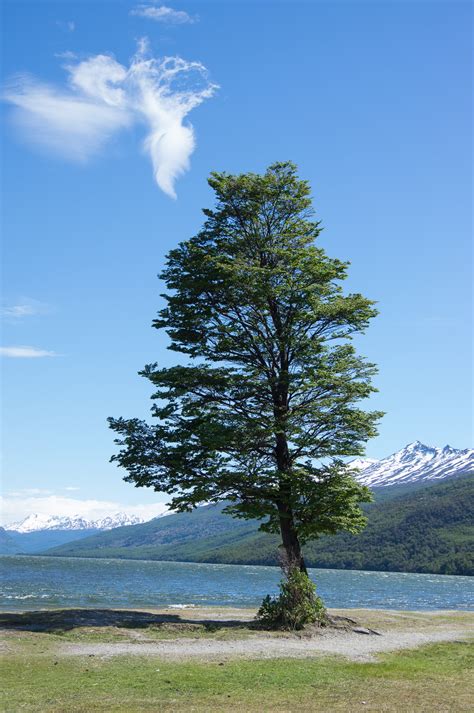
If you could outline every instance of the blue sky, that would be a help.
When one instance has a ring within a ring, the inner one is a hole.
[[[352,261],[347,287],[379,301],[380,315],[359,343],[360,350],[381,367],[373,406],[386,411],[379,437],[367,445],[367,456],[381,458],[417,439],[432,445],[472,445],[470,191],[470,2],[188,2],[174,3],[8,1],[3,4],[3,278],[3,389],[4,521],[35,511],[102,513],[124,506],[149,514],[165,498],[121,482],[122,473],[107,461],[114,450],[106,416],[147,416],[151,389],[136,373],[147,362],[173,363],[164,336],[149,326],[160,304],[158,275],[168,250],[197,231],[202,222],[201,209],[213,203],[206,179],[211,170],[262,171],[273,161],[292,159],[312,185],[317,213],[325,228],[320,241],[330,255]],[[165,137],[159,152],[144,140]],[[171,67],[178,81],[169,85],[165,69]],[[157,98],[158,79],[170,90]],[[164,56],[181,58],[164,66],[159,63]]]

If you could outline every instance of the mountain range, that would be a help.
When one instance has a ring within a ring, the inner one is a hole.
[[[20,533],[28,533],[43,530],[88,530],[92,529],[101,530],[108,530],[117,527],[139,524],[146,521],[142,518],[122,512],[114,514],[114,515],[95,520],[88,520],[77,515],[72,517],[64,516],[50,516],[38,514],[32,514],[28,516],[22,521],[12,524],[5,528],[8,531],[14,531]]]
[[[448,445],[443,448],[436,448],[425,445],[419,441],[415,441],[399,451],[381,460],[367,459],[356,459],[349,464],[358,471],[357,480],[370,487],[385,487],[395,485],[426,482],[439,480],[462,473],[474,472],[474,449],[456,449]]]
[[[142,518],[122,512],[99,519],[91,520],[78,516],[50,516],[39,514],[32,514],[21,521],[10,525],[0,531],[0,554],[14,554],[18,553],[37,554],[54,547],[102,532],[116,528],[136,525],[146,521]]]
[[[397,485],[439,480],[462,473],[474,472],[474,449],[455,449],[448,445],[443,448],[430,447],[416,440],[399,451],[381,460],[371,459],[355,459],[348,464],[355,470],[358,481],[370,487],[386,487]],[[54,531],[108,530],[118,527],[140,524],[146,521],[142,518],[122,512],[113,515],[91,521],[78,515],[71,516],[32,514],[23,520],[6,526],[5,530],[20,533],[28,533],[47,530]]]
[[[369,525],[361,536],[341,534],[312,543],[305,548],[309,563],[321,566],[345,568],[390,569],[401,571],[422,571],[470,574],[473,567],[465,548],[474,546],[472,519],[473,478],[460,478],[463,474],[474,473],[474,449],[434,448],[415,441],[396,453],[381,460],[357,459],[348,464],[356,471],[356,478],[373,489],[376,502],[368,507]],[[276,564],[278,540],[257,531],[258,525],[255,521],[239,521],[222,514],[223,505],[202,507],[189,514],[172,514],[145,522],[121,512],[112,518],[90,521],[83,518],[31,516],[0,533],[0,553],[11,554],[15,552],[52,554],[69,556],[116,557],[189,561]]]

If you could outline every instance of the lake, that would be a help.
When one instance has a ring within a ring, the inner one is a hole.
[[[257,607],[266,593],[276,593],[281,571],[274,567],[201,564],[131,560],[28,556],[1,556],[0,609],[4,611],[64,607],[96,607],[141,608],[192,605],[213,606]],[[474,609],[474,579],[470,577],[420,574],[311,569],[310,574],[327,606],[333,608],[369,608],[419,610],[458,609],[463,610]]]

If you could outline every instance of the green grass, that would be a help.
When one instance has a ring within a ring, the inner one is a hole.
[[[369,711],[406,713],[470,711],[473,691],[472,666],[474,662],[473,645],[465,642],[443,644],[382,656],[372,663],[351,662],[341,658],[319,657],[301,659],[188,661],[168,663],[157,656],[68,656],[57,653],[63,643],[116,642],[173,638],[243,638],[260,634],[248,626],[251,612],[234,609],[226,611],[217,608],[188,611],[170,615],[169,611],[60,610],[1,615],[6,651],[0,673],[4,691],[0,707],[1,712],[34,711],[49,713],[65,713],[163,711],[208,711],[271,712],[315,711],[320,713]],[[353,617],[360,625],[372,627],[382,632],[396,629],[433,631],[440,627],[459,629],[460,635],[472,628],[473,614],[466,612],[423,613],[361,610],[340,610],[331,614]]]
[[[441,644],[384,656],[374,663],[357,663],[331,658],[218,662],[214,663],[169,663],[154,657],[116,657],[102,660],[96,657],[56,657],[26,638],[13,654],[4,658],[1,675],[5,692],[1,710],[10,713],[19,711],[70,712],[120,711],[124,713],[143,711],[303,711],[348,711],[447,712],[472,710],[474,647],[467,643]]]
[[[0,628],[7,632],[18,631],[18,645],[25,646],[30,640],[45,646],[54,641],[85,642],[119,642],[125,640],[145,640],[150,641],[183,638],[200,638],[227,639],[244,638],[255,634],[254,610],[228,609],[222,618],[222,608],[196,608],[182,614],[171,610],[142,611],[138,610],[84,609],[76,608],[18,612],[0,612]]]
[[[229,628],[211,624],[170,624],[151,625],[140,631],[130,631],[125,628],[113,627],[102,627],[94,628],[90,627],[76,628],[69,630],[44,633],[36,633],[35,637],[38,643],[42,641],[46,647],[51,643],[69,642],[74,643],[116,643],[141,640],[146,642],[173,640],[181,638],[192,639],[229,640],[241,639],[256,635],[260,632],[254,628],[245,625]],[[282,632],[270,632],[264,631],[265,635],[280,636]]]

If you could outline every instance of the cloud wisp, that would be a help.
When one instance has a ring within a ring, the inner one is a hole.
[[[56,23],[57,27],[59,27],[62,31],[69,32],[74,32],[76,28],[76,26],[75,22],[70,20],[66,21],[58,20]]]
[[[2,316],[18,319],[27,316],[32,316],[38,313],[36,311],[31,305],[25,304],[18,304],[2,308]]]
[[[60,356],[57,353],[29,346],[6,346],[4,347],[0,347],[0,355],[9,358],[32,358],[53,357]]]
[[[0,312],[1,316],[9,320],[21,320],[22,318],[45,314],[49,311],[49,306],[34,299],[24,298],[20,298],[16,304],[6,305],[0,308]]]
[[[169,196],[176,198],[174,186],[177,178],[189,168],[190,157],[195,147],[195,135],[192,125],[183,123],[189,112],[215,93],[217,86],[209,81],[206,68],[200,62],[190,62],[178,57],[155,58],[149,55],[147,40],[141,40],[138,50],[127,67],[116,61],[112,56],[100,54],[81,61],[72,61],[65,66],[68,76],[67,86],[59,88],[25,75],[19,76],[11,82],[4,95],[4,99],[14,106],[13,120],[27,140],[72,161],[85,162],[100,151],[113,136],[137,123],[145,125],[147,132],[143,146],[151,160],[156,183]]]
[[[166,24],[192,24],[196,22],[196,18],[191,16],[186,12],[182,10],[176,10],[165,5],[149,4],[150,5],[141,4],[129,11],[131,16],[136,16]]]

